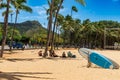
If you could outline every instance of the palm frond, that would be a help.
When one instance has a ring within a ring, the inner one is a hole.
[[[74,1],[78,2],[84,6],[86,5],[85,0],[76,0]]]
[[[3,13],[2,11],[2,16],[5,16],[6,12],[5,10]],[[13,11],[14,10],[9,10],[9,13],[12,13]]]
[[[50,7],[50,3],[51,5],[50,0],[47,0],[48,2],[49,7]]]
[[[7,4],[3,3],[0,4],[0,9],[7,7]]]
[[[78,12],[78,8],[77,10],[76,6],[72,6],[72,10],[76,12]]]
[[[21,5],[21,9],[26,11],[32,13],[32,8],[29,7],[25,5]]]

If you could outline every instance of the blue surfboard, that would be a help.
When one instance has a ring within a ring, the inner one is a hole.
[[[111,68],[113,69],[113,67],[114,67],[112,63],[109,59],[102,55],[95,52],[93,52],[91,53],[89,59],[90,57],[90,62],[91,62],[103,68],[109,68],[107,69]]]
[[[118,64],[114,61],[113,60],[106,57],[96,52],[92,52],[90,55],[90,62],[91,62],[103,68],[110,69],[119,69],[119,64]]]
[[[108,69],[119,69],[119,64],[118,64],[114,61],[113,60],[106,57],[101,54],[94,51],[90,49],[84,48],[80,48],[78,51],[82,57],[83,56],[85,59],[89,60],[87,59],[91,60],[89,61],[103,68]]]

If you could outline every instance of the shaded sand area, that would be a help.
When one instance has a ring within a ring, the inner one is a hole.
[[[92,67],[88,68],[86,68],[87,62],[84,58],[80,56],[77,50],[78,49],[62,50],[58,50],[54,51],[59,55],[63,55],[62,54],[63,51],[67,52],[70,51],[77,56],[75,57],[77,58],[49,58],[49,57],[45,59],[46,58],[39,57],[37,53],[38,53],[39,50],[37,49],[33,50],[28,50],[20,51],[22,50],[15,51],[11,54],[8,52],[5,54],[3,59],[0,59],[0,80],[120,80],[120,69],[111,70],[109,69],[104,69],[97,66],[93,64],[92,63]],[[106,50],[97,50],[97,52],[99,52],[108,57],[112,59],[118,63],[120,66],[120,51]]]

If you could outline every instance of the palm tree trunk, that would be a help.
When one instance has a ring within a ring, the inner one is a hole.
[[[54,50],[56,48],[57,44],[57,36],[55,34],[54,39],[55,37],[54,42],[55,40],[54,45]],[[57,34],[57,25],[55,28],[56,31],[55,31]]]
[[[2,43],[1,50],[0,57],[2,57],[4,52],[4,46],[6,42],[7,31],[8,21],[9,8],[9,6],[10,0],[7,0],[7,3],[6,14],[4,18],[4,21],[3,32],[2,36],[3,34],[2,38],[3,37],[2,39]]]
[[[65,34],[67,34],[66,30],[64,30],[64,34],[63,41],[63,48],[66,47],[66,39]]]
[[[57,48],[58,50],[59,44],[60,40],[59,42],[60,38],[60,34],[59,30],[57,30],[58,32],[58,39]]]
[[[47,37],[47,41],[45,51],[43,55],[43,57],[46,57],[47,55],[48,47],[50,43],[51,32],[52,26],[52,13],[54,4],[54,0],[52,0],[52,2],[50,6],[50,17],[48,23],[48,28]]]
[[[62,5],[63,1],[64,0],[61,0],[60,6],[59,6],[57,11],[56,14],[54,24],[53,29],[52,40],[51,47],[51,51],[53,51],[54,44],[54,40],[55,30],[57,20],[58,14]]]
[[[11,40],[10,44],[11,42],[10,47],[10,51],[12,51],[12,47],[14,35],[14,31],[16,26],[18,14],[18,10],[16,10],[16,14],[15,21],[12,34]]]
[[[73,11],[71,7],[71,18],[72,16]]]

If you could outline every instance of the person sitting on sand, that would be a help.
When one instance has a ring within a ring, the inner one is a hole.
[[[53,57],[57,57],[59,56],[55,53],[54,49],[52,53]]]
[[[42,52],[41,49],[38,53],[39,56],[42,56]]]
[[[50,57],[54,57],[55,52],[53,51],[55,50],[49,50],[49,55]]]
[[[68,57],[72,57],[72,53],[69,51],[67,54]]]
[[[72,58],[76,58],[76,55],[74,55],[70,52],[72,51],[70,51],[67,53],[68,57]]]
[[[49,50],[50,56],[51,57],[58,57],[58,54],[57,56],[54,50],[53,51]]]
[[[66,58],[66,55],[64,51],[62,54],[62,58]]]

